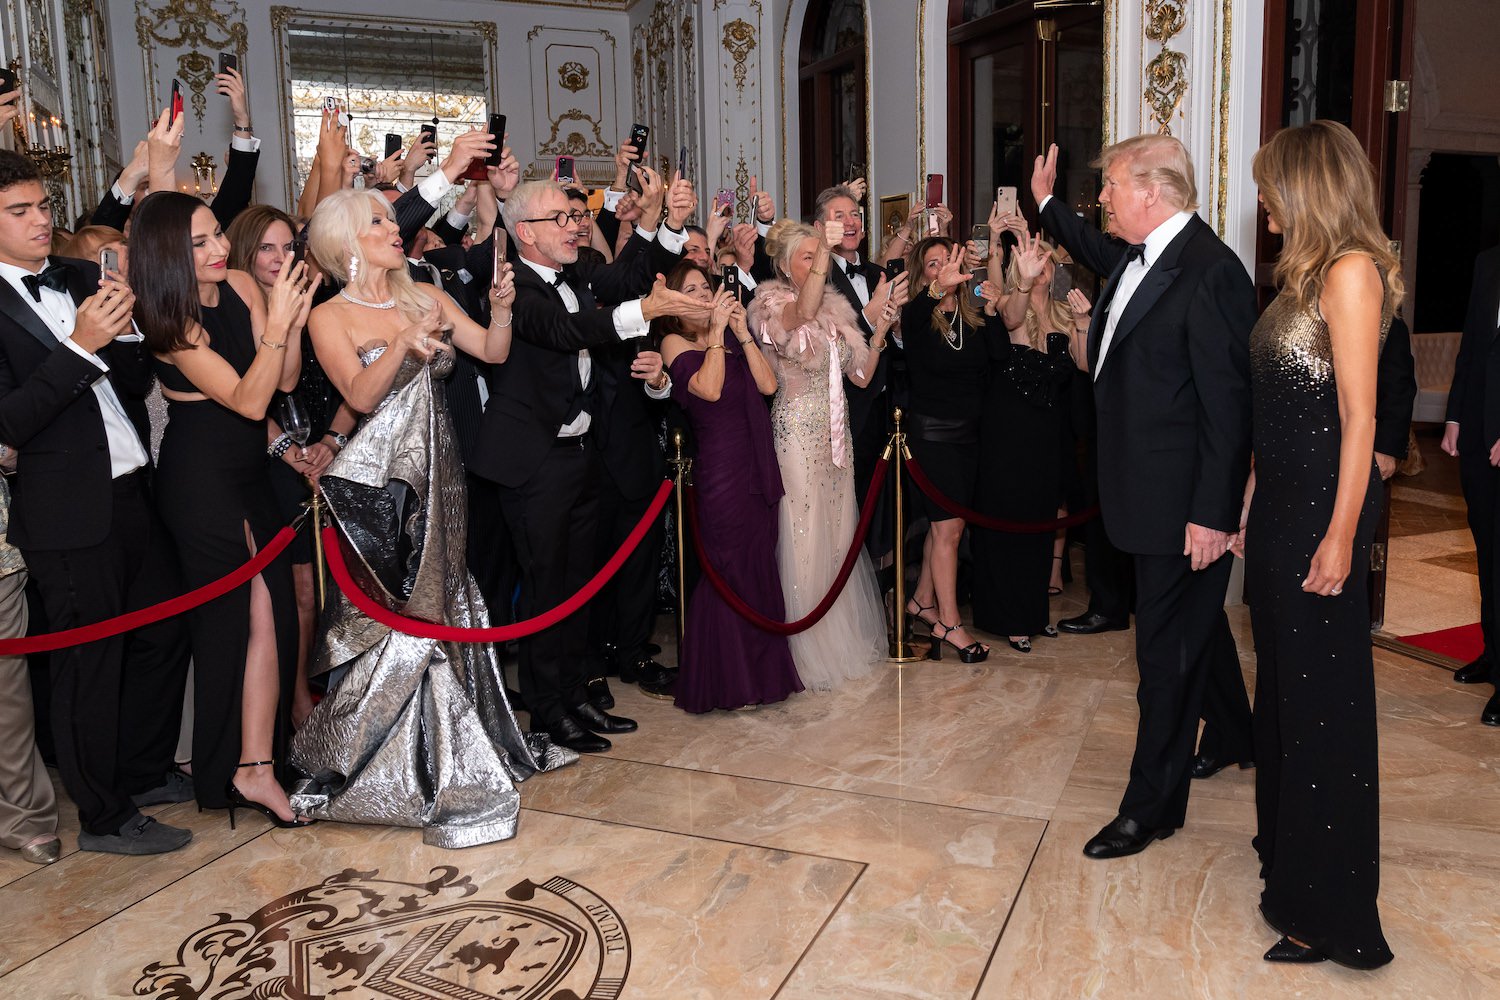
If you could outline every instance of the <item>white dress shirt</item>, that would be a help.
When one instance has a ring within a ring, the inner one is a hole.
[[[261,141],[258,137],[244,137],[234,134],[231,138],[231,149],[243,152],[258,152]],[[129,205],[133,202],[134,191],[126,192],[121,189],[117,180],[112,184],[111,193],[122,205]]]
[[[649,331],[649,325],[643,316],[640,299],[621,303],[612,310],[612,317],[617,335],[623,340],[644,337]],[[580,304],[574,291],[566,281],[557,283],[561,271],[523,257],[521,261],[546,282],[555,286],[562,298],[569,313],[576,314],[580,311]],[[561,427],[557,436],[562,438],[582,436],[591,426],[591,416],[585,409],[571,422]],[[592,378],[592,363],[589,351],[585,348],[578,351],[578,368],[582,388],[587,392]]]
[[[40,287],[41,301],[36,302],[22,280],[25,275],[38,273],[0,262],[0,277],[8,282],[27,305],[31,307],[61,344],[87,359],[105,373],[110,371],[101,359],[85,350],[70,338],[76,323],[77,308],[69,292]],[[108,378],[100,377],[93,382],[92,389],[98,401],[105,428],[111,459],[111,477],[116,478],[128,474],[146,465],[149,460],[136,429],[129,419]],[[141,334],[131,332],[115,339],[124,342],[140,342]]]
[[[1102,368],[1121,316],[1125,313],[1131,298],[1163,251],[1183,230],[1193,218],[1193,213],[1179,211],[1162,223],[1145,238],[1143,254],[1129,263],[1117,281],[1109,306],[1094,372],[1095,380]],[[1041,201],[1038,211],[1044,211],[1053,196],[1049,196]]]
[[[857,267],[861,262],[858,254],[855,255],[855,259],[852,263],[840,255],[832,254],[834,261],[854,289],[862,307],[868,306],[870,299],[870,291],[864,272],[856,270],[851,272],[851,268]]]

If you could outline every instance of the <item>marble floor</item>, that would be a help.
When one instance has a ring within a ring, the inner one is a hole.
[[[626,689],[619,711],[641,720],[641,732],[617,739],[615,751],[524,785],[520,834],[509,842],[454,852],[425,847],[416,831],[321,824],[303,831],[276,831],[253,815],[231,832],[224,816],[177,805],[152,811],[195,830],[189,849],[154,859],[76,853],[76,828],[64,828],[64,860],[40,869],[0,852],[0,998],[421,997],[670,1000],[985,998],[1475,998],[1500,996],[1500,732],[1477,723],[1484,692],[1453,685],[1442,669],[1377,650],[1383,762],[1383,918],[1397,961],[1379,972],[1266,965],[1259,955],[1276,938],[1257,918],[1258,870],[1248,840],[1254,822],[1252,772],[1226,772],[1196,785],[1185,829],[1134,858],[1099,863],[1082,857],[1081,844],[1115,812],[1134,735],[1134,672],[1130,633],[1040,640],[1029,657],[998,649],[987,663],[886,664],[868,681],[756,711],[692,717]],[[1254,683],[1245,609],[1230,609],[1248,681]],[[1076,583],[1054,605],[1060,616],[1078,611],[1082,592]]]
[[[1471,624],[1478,620],[1479,594],[1473,539],[1466,525],[1466,508],[1458,483],[1457,460],[1442,453],[1438,447],[1440,428],[1424,426],[1416,432],[1426,467],[1417,476],[1399,476],[1393,482],[1384,632],[1390,636],[1413,635]]]

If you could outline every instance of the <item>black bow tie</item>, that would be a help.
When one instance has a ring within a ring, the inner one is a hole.
[[[552,284],[556,287],[561,287],[565,284],[566,278],[562,271],[558,271],[552,280]]]
[[[1130,244],[1127,248],[1127,263],[1138,260],[1145,264],[1144,255],[1146,248],[1144,244]]]
[[[38,275],[22,275],[23,283],[35,301],[40,303],[42,299],[40,288],[44,286],[55,291],[64,292],[67,288],[69,267],[63,264],[51,264]]]

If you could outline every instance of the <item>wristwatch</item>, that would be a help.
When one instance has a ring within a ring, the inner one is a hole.
[[[336,431],[330,430],[324,436],[331,438],[336,445],[341,450],[348,444],[348,437]]]

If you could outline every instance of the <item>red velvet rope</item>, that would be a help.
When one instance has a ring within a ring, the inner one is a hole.
[[[260,573],[284,551],[300,529],[301,517],[296,522],[281,529],[273,539],[245,564],[222,578],[175,598],[99,622],[54,633],[0,640],[0,656],[12,656],[60,649],[118,635],[188,611],[226,594],[247,583]]]
[[[1043,534],[1085,523],[1099,514],[1099,506],[1094,506],[1080,513],[1057,519],[1041,522],[1016,522],[989,517],[958,504],[940,493],[927,477],[915,458],[906,458],[906,468],[917,487],[944,510],[970,525],[984,529],[1013,534]]]
[[[357,609],[377,622],[399,632],[421,638],[468,643],[509,641],[537,633],[569,617],[595,596],[614,575],[641,542],[662,510],[674,484],[670,479],[663,481],[647,512],[611,558],[580,591],[558,606],[524,621],[505,626],[470,628],[427,622],[397,614],[377,603],[362,591],[350,575],[341,549],[337,530],[331,526],[324,528],[324,549],[329,568],[335,580]]]
[[[829,591],[815,608],[800,620],[788,623],[775,621],[757,611],[736,594],[712,566],[703,548],[699,530],[695,490],[688,489],[686,506],[694,545],[704,575],[719,594],[736,613],[763,631],[784,635],[798,634],[812,627],[827,614],[844,588],[862,549],[875,509],[875,500],[888,472],[888,459],[882,458],[877,462],[862,508],[862,514],[852,541],[836,578]]]

